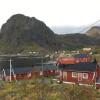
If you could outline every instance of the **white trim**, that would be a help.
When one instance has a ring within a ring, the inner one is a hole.
[[[53,79],[51,80],[57,81],[59,79]]]
[[[63,83],[70,84],[76,84],[73,82],[69,82],[63,81]],[[55,80],[59,83],[61,81],[57,80]]]
[[[100,83],[96,82],[95,84],[96,84],[100,85]]]
[[[63,81],[63,83],[72,84],[76,84],[73,82],[69,82]]]
[[[77,83],[71,82],[62,81],[64,82],[62,83],[71,84],[75,84]],[[88,86],[94,86],[92,85],[79,83],[79,85]],[[57,80],[57,82],[58,82],[58,81]]]
[[[93,86],[94,85],[84,84],[79,83],[79,85],[89,86]]]
[[[94,72],[92,80],[96,79],[95,78],[95,72]]]

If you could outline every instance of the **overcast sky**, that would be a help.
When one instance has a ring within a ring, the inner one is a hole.
[[[4,23],[5,23],[8,18],[15,14],[20,13],[28,16],[33,17],[33,16],[40,20],[44,21],[49,27],[56,26],[82,26],[91,24],[96,21],[99,20],[100,20],[100,0],[0,0],[0,26]]]

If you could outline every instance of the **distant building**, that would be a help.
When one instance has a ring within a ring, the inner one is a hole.
[[[93,49],[91,48],[83,48],[83,50],[87,51],[91,51]]]
[[[83,62],[91,62],[92,60],[92,56],[91,56],[87,54],[76,54],[74,55],[72,56],[74,57],[60,57],[57,62],[59,64],[75,64]]]

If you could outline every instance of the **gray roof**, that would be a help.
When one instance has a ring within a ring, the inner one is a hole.
[[[53,64],[43,64],[43,66],[35,66],[34,65],[33,70],[40,71],[42,71],[43,68],[44,71],[51,70],[57,70],[57,66]]]
[[[74,71],[89,72],[93,72],[96,71],[96,65],[98,64],[94,63],[80,63],[76,64],[72,64],[60,65],[59,67],[61,70]]]
[[[38,66],[26,67],[13,67],[14,72],[15,74],[24,73],[28,73],[34,71],[42,71],[43,68],[43,72],[44,71],[51,70],[57,70],[57,66],[56,66],[52,64],[43,64],[43,67],[42,66]],[[10,69],[9,68],[5,68],[5,71],[8,76],[10,73]]]
[[[19,68],[15,67],[17,68],[13,68],[15,74],[26,73],[32,72],[33,70],[33,68],[31,67],[21,67],[23,68],[17,67]],[[10,73],[10,69],[6,68],[8,69],[5,69],[6,75],[9,75]]]

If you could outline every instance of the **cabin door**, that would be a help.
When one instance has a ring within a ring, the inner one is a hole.
[[[63,80],[66,81],[67,79],[67,72],[64,72],[63,70]]]
[[[82,73],[78,73],[78,81],[82,81]]]

